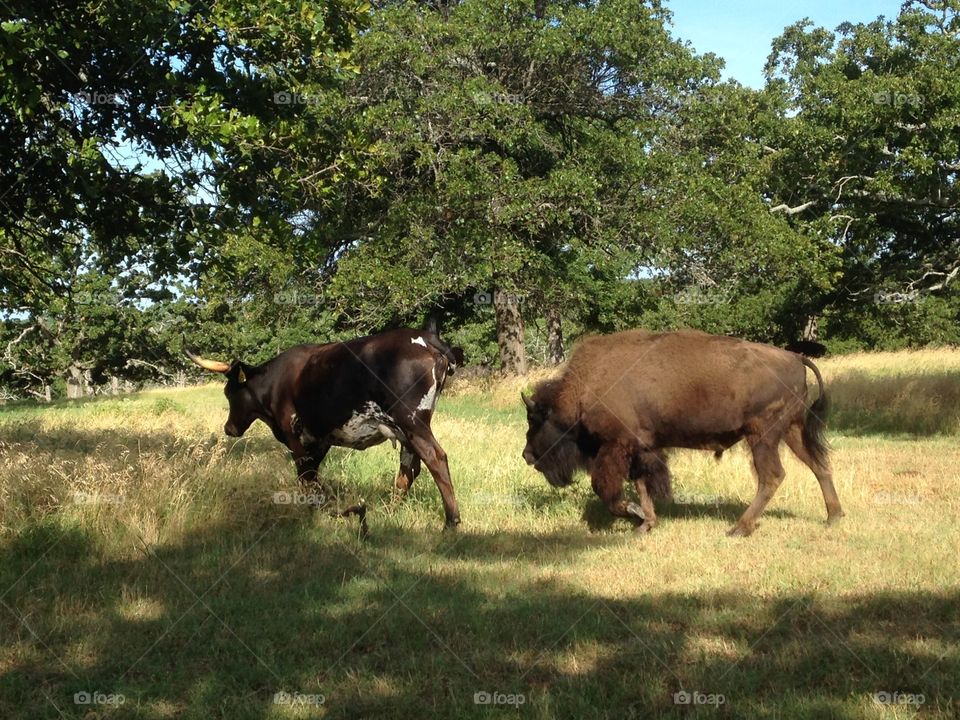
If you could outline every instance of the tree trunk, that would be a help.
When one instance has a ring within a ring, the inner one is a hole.
[[[493,300],[495,314],[496,328],[502,372],[506,374],[525,374],[527,369],[526,354],[524,342],[524,329],[518,296],[499,290],[495,290]]]
[[[560,313],[556,309],[551,307],[546,312],[546,339],[547,363],[554,365],[562,363],[564,359],[564,354],[561,319]]]
[[[46,402],[49,403],[52,401],[52,387],[48,384],[44,384],[43,388],[44,392],[44,397]]]
[[[67,399],[76,399],[84,396],[84,378],[82,369],[78,366],[72,365],[68,367],[68,375],[66,381]]]
[[[809,315],[807,319],[803,333],[802,339],[808,341],[816,341],[818,333],[818,316],[814,315]]]

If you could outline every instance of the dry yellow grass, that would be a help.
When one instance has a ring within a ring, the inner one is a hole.
[[[855,354],[819,360],[834,410],[830,421],[835,430],[854,434],[873,432],[912,436],[942,435],[953,436],[960,435],[960,351],[953,349],[930,349],[926,350]]]
[[[736,447],[717,463],[709,453],[675,452],[670,460],[678,503],[660,507],[661,525],[643,538],[609,518],[584,479],[559,492],[522,461],[525,421],[519,391],[552,371],[486,385],[456,378],[441,401],[433,428],[447,451],[465,525],[454,536],[441,535],[442,514],[436,488],[425,473],[402,503],[390,491],[398,457],[390,446],[330,453],[322,472],[350,500],[363,496],[370,507],[371,538],[359,543],[354,523],[334,520],[305,506],[274,503],[274,492],[297,490],[287,453],[260,424],[239,442],[222,436],[226,405],[219,386],[142,393],[128,398],[0,410],[0,718],[82,717],[89,711],[120,717],[488,717],[491,707],[473,702],[478,691],[523,694],[522,713],[539,718],[681,716],[691,709],[673,700],[681,689],[725,697],[716,714],[730,717],[863,718],[907,717],[916,706],[879,704],[875,693],[922,694],[925,717],[956,717],[960,655],[960,447],[955,433],[911,432],[906,406],[934,407],[928,392],[956,393],[957,353],[928,351],[821,361],[840,417],[856,402],[862,429],[831,430],[836,485],[848,517],[837,527],[825,528],[821,493],[811,473],[784,450],[787,477],[752,538],[734,540],[723,534],[752,496],[754,485],[748,455]],[[129,703],[116,709],[73,705],[72,694],[85,689],[124,693]],[[279,705],[271,699],[277,691],[325,696],[320,706]],[[896,430],[877,432],[871,415],[893,404],[900,413]],[[942,378],[898,399],[902,387],[920,377]],[[870,381],[851,397],[843,385],[860,372]]]

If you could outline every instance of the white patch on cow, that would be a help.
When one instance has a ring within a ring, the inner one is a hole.
[[[402,440],[388,415],[375,403],[371,401],[359,410],[355,410],[346,423],[332,432],[330,437],[334,444],[355,449],[364,449],[380,443],[386,440]]]
[[[434,407],[436,398],[438,384],[436,377],[435,370],[431,367],[432,384],[421,400],[411,417],[413,417],[417,411],[432,411]]]
[[[426,342],[422,336],[418,336],[417,338],[411,339],[411,343],[414,344],[418,344],[426,348],[427,346]]]

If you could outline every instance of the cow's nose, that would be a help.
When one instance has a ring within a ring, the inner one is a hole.
[[[528,465],[534,465],[536,461],[529,449],[530,448],[525,448],[523,452],[523,458]]]
[[[224,431],[227,436],[234,437],[239,437],[239,433],[235,427],[231,423],[227,423],[224,427]]]

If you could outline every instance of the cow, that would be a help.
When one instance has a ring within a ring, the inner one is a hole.
[[[255,420],[263,421],[292,454],[301,483],[316,483],[319,464],[333,445],[361,450],[389,440],[400,446],[400,467],[394,485],[405,496],[420,471],[422,461],[432,474],[442,498],[446,528],[455,528],[461,521],[445,453],[431,431],[431,421],[436,402],[446,380],[463,361],[463,350],[446,345],[433,331],[398,329],[342,342],[300,345],[290,348],[259,366],[236,360],[230,363],[205,359],[184,348],[187,355],[199,367],[226,375],[225,394],[229,403],[229,414],[223,430],[230,437],[241,437]]]
[[[650,487],[670,491],[665,452],[668,448],[707,449],[719,453],[746,438],[758,479],[757,496],[727,534],[746,537],[755,529],[756,521],[785,476],[778,451],[782,440],[817,477],[825,501],[829,525],[844,516],[832,480],[824,431],[824,414],[828,405],[820,372],[810,359],[772,346],[689,330],[658,333],[637,330],[583,340],[559,376],[536,384],[531,397],[520,393],[527,410],[528,428],[523,458],[557,488],[569,485],[577,468],[590,472],[594,491],[614,516],[631,519],[639,532],[651,529],[657,523]],[[819,397],[807,408],[806,367],[812,370],[819,387]],[[623,484],[627,477],[634,479],[640,506],[624,499]]]
[[[787,344],[783,349],[807,356],[809,358],[819,358],[824,356],[828,349],[822,344],[818,342],[810,340],[799,340]]]

